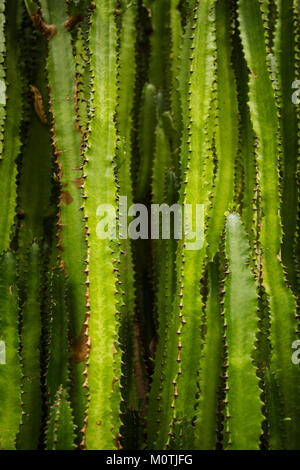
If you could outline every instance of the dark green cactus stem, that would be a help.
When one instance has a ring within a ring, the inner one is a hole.
[[[227,351],[226,389],[224,435],[224,447],[236,450],[259,449],[262,421],[263,421],[262,404],[260,397],[261,392],[253,358],[258,327],[257,294],[254,276],[249,265],[249,246],[245,230],[238,214],[233,213],[227,217],[226,232],[226,244],[225,249],[228,260],[228,275],[225,282],[225,301],[224,306],[225,328]]]
[[[18,449],[25,450],[34,450],[38,448],[40,434],[42,423],[42,402],[41,379],[41,366],[40,362],[41,346],[41,305],[40,301],[42,276],[41,275],[41,266],[40,249],[37,243],[33,243],[28,255],[26,279],[25,278],[26,292],[26,299],[22,307],[21,316],[22,327],[21,332],[22,356],[22,371],[23,375],[22,396],[22,422],[18,439]]]
[[[186,145],[188,129],[189,122],[188,115],[189,105],[188,101],[189,83],[189,69],[188,65],[190,54],[190,38],[192,33],[191,29],[192,25],[190,20],[189,22],[185,27],[183,33],[183,37],[181,42],[180,53],[179,70],[177,80],[178,78],[178,89],[180,98],[181,112],[182,125],[181,142],[181,146]],[[183,171],[183,168],[180,169]],[[182,147],[181,152],[182,154]]]
[[[208,291],[208,295],[205,308],[205,327],[204,343],[200,361],[200,369],[199,373],[200,381],[199,385],[200,393],[199,401],[196,414],[195,429],[195,437],[194,448],[198,449],[215,450],[217,443],[217,414],[219,397],[222,384],[221,380],[224,351],[223,339],[224,329],[224,322],[221,315],[220,296],[220,286],[219,263],[217,256],[213,263],[209,263],[207,268],[208,274],[208,280],[207,285]]]
[[[30,16],[35,15],[38,10],[38,4],[33,0],[24,0],[27,11],[29,15]]]
[[[80,210],[82,206],[82,194],[81,187],[83,183],[81,167],[82,163],[81,154],[81,132],[76,126],[76,119],[74,115],[75,62],[72,52],[71,35],[66,26],[68,18],[66,13],[67,5],[62,6],[61,0],[41,0],[42,13],[47,24],[55,25],[55,33],[48,43],[49,53],[47,61],[47,68],[50,92],[50,111],[52,115],[52,142],[58,165],[61,190],[59,206],[58,235],[58,247],[60,251],[60,263],[68,275],[70,301],[72,345],[72,372],[74,383],[72,398],[74,405],[76,425],[77,423],[79,434],[84,426],[84,413],[87,401],[87,393],[83,386],[85,381],[84,372],[87,355],[87,342],[85,328],[86,307],[85,288],[86,276],[84,272],[86,256],[86,248],[84,240],[84,225]],[[81,440],[80,434],[77,439]]]
[[[21,398],[21,386],[22,376],[19,353],[20,345],[18,327],[18,297],[15,253],[8,252],[1,255],[0,260],[0,341],[5,342],[1,346],[5,348],[5,359],[0,362],[0,395],[2,405],[0,409],[0,450],[12,450],[16,448],[16,439],[22,417]]]
[[[1,0],[0,5],[0,160],[2,159],[3,145],[3,138],[4,128],[6,113],[6,98],[5,63],[6,40],[5,35],[5,23],[6,19],[5,14],[5,8],[6,0]]]
[[[263,272],[263,281],[269,298],[271,315],[271,344],[272,348],[271,365],[271,372],[273,372],[281,394],[284,432],[282,436],[282,448],[289,449],[296,449],[299,445],[300,420],[299,404],[300,382],[300,370],[291,362],[291,345],[297,338],[297,325],[295,300],[285,281],[284,269],[281,263],[280,246],[282,235],[279,213],[279,178],[278,173],[279,151],[278,133],[279,127],[278,112],[269,71],[267,67],[265,36],[259,1],[248,2],[244,0],[240,0],[238,8],[241,37],[245,55],[250,72],[249,90],[250,108],[253,127],[258,139],[258,152],[261,156],[258,161],[261,191],[261,201],[263,214],[260,238],[262,252]]]
[[[16,160],[19,154],[20,148],[20,125],[22,117],[21,82],[20,70],[19,66],[20,62],[20,42],[19,31],[21,16],[21,12],[22,0],[13,0],[6,3],[6,59],[5,64],[7,69],[6,76],[6,117],[4,129],[4,138],[2,159],[0,162],[0,174],[1,188],[5,197],[1,198],[0,209],[0,254],[9,248],[12,232],[12,226],[14,222],[16,205],[16,183],[17,167]]]
[[[233,39],[233,64],[237,84],[239,115],[239,145],[240,163],[242,167],[243,176],[242,183],[242,188],[237,186],[238,190],[241,191],[240,198],[241,207],[244,223],[249,236],[251,249],[254,249],[257,232],[256,228],[257,222],[257,208],[255,204],[256,192],[256,166],[255,143],[255,137],[251,121],[248,103],[248,71],[246,62],[243,53],[237,22],[237,19]]]
[[[266,412],[267,420],[268,442],[268,448],[275,449],[280,449],[282,445],[283,417],[281,410],[281,402],[280,393],[276,379],[273,373],[272,373],[268,367],[265,372],[265,390]]]
[[[76,77],[75,88],[76,110],[77,124],[84,137],[86,134],[90,110],[90,80],[91,82],[89,63],[89,53],[87,47],[87,43],[88,29],[87,25],[84,23],[78,26],[76,30],[76,37],[73,42],[73,46],[76,63]]]
[[[295,215],[297,208],[299,193],[297,181],[297,155],[299,150],[298,135],[298,122],[299,118],[297,108],[291,98],[291,88],[296,76],[296,48],[294,9],[294,0],[276,0],[277,14],[277,18],[274,43],[274,53],[277,61],[281,119],[280,122],[280,128],[282,139],[282,182],[281,186],[282,190],[282,205],[281,209],[283,229],[282,250],[282,261],[287,271],[287,279],[295,292],[296,286],[296,275],[294,254],[295,239],[297,224]]]
[[[69,340],[70,326],[70,318],[68,300],[69,302],[68,281],[65,274],[61,268],[54,268],[50,274],[48,279],[47,300],[48,319],[47,332],[48,354],[46,365],[45,381],[47,390],[46,390],[48,406],[52,406],[54,402],[56,393],[60,386],[67,390],[70,386],[70,366],[69,362],[70,356],[70,344]]]
[[[85,213],[88,224],[88,272],[90,313],[88,329],[89,339],[92,346],[88,363],[88,376],[89,400],[87,413],[86,444],[89,449],[113,449],[119,445],[120,409],[120,393],[121,357],[117,338],[118,328],[116,317],[118,313],[117,299],[118,289],[114,272],[118,267],[119,255],[117,246],[108,239],[99,238],[97,234],[97,226],[99,219],[96,212],[101,204],[109,204],[116,209],[116,187],[114,175],[114,160],[117,143],[117,136],[114,118],[117,101],[117,31],[115,19],[116,2],[112,0],[96,1],[92,15],[89,40],[91,53],[91,70],[93,81],[93,101],[92,105],[94,112],[89,128],[88,149],[86,153],[85,176]],[[98,47],[99,42],[103,47]]]
[[[206,1],[197,3],[194,12],[194,23],[191,36],[191,46],[189,102],[188,149],[188,155],[182,154],[181,162],[185,170],[180,199],[185,207],[186,204],[204,204],[207,198],[205,187],[205,182],[202,178],[201,169],[205,167],[205,156],[209,147],[206,135],[205,127],[208,118],[214,78],[215,30],[215,1]],[[187,383],[189,383],[191,396],[195,396],[196,390],[196,378],[200,356],[200,348],[196,350],[194,360],[191,362],[192,352],[199,340],[201,313],[203,309],[202,300],[200,292],[200,281],[203,269],[204,247],[193,250],[187,249],[185,237],[183,245],[179,244],[177,259],[179,290],[179,301],[175,298],[174,306],[179,322],[177,326],[178,336],[177,375],[178,386],[174,385],[174,397],[176,401],[176,416],[180,418],[184,417],[188,420],[192,419],[194,412],[194,401],[186,399]],[[195,221],[195,207],[193,207],[193,224]],[[196,167],[198,174],[195,178]],[[190,286],[187,290],[187,281]]]
[[[47,450],[75,450],[75,427],[73,421],[73,416],[68,394],[61,386],[59,388],[55,396],[54,404],[51,406],[49,418],[47,425],[45,446]]]
[[[180,138],[182,126],[181,117],[181,112],[180,95],[178,87],[178,76],[180,69],[180,54],[183,32],[181,22],[181,16],[178,8],[179,6],[179,0],[171,0],[170,9],[170,21],[171,43],[171,69],[172,73],[171,94],[171,111],[175,129],[176,131],[176,138],[175,157],[179,152]]]
[[[200,292],[200,280],[203,268],[204,248],[193,251],[186,248],[187,239],[178,243],[177,266],[178,287],[174,300],[174,310],[170,319],[168,331],[165,373],[166,380],[162,383],[161,402],[161,407],[164,412],[161,421],[157,445],[164,446],[169,439],[170,426],[174,418],[183,419],[190,423],[194,415],[194,407],[196,402],[197,382],[197,373],[199,365],[201,347],[199,341],[201,318],[201,314],[203,307]],[[205,199],[204,182],[202,178],[202,171],[204,164],[203,157],[206,153],[208,145],[205,130],[205,125],[208,116],[214,73],[215,31],[215,17],[214,2],[206,1],[198,3],[194,13],[193,27],[191,27],[190,46],[191,60],[188,60],[190,69],[189,96],[189,111],[187,117],[187,142],[182,142],[181,160],[183,169],[184,180],[182,184],[180,200],[183,205],[193,204],[194,208],[192,220],[195,225],[195,203],[202,204]],[[187,400],[187,391],[190,397]]]
[[[170,43],[171,39],[170,32],[170,0],[162,0],[158,2],[154,0],[147,0],[145,3],[151,14],[151,21],[153,30],[150,39],[150,44],[151,50],[150,54],[149,75],[149,81],[156,88],[159,102],[159,106],[163,110],[168,109],[170,100],[171,70],[169,66],[171,62],[170,59]],[[165,46],[162,48],[162,43]]]
[[[23,271],[26,265],[28,251],[34,238],[40,241],[44,238],[51,243],[52,230],[45,230],[55,218],[56,208],[51,204],[51,179],[54,165],[50,137],[50,117],[48,111],[48,100],[47,79],[45,71],[47,52],[47,40],[33,29],[31,22],[28,18],[24,33],[27,40],[24,46],[25,63],[24,67],[26,71],[24,96],[28,101],[28,127],[23,141],[20,170],[18,176],[18,204],[19,224],[18,241],[20,270]],[[39,194],[38,199],[35,194]]]
[[[120,12],[117,18],[119,23],[118,34],[119,47],[118,62],[118,100],[116,116],[118,137],[116,166],[118,183],[118,191],[119,197],[127,196],[127,206],[119,199],[120,206],[119,217],[124,216],[133,202],[133,194],[132,173],[131,169],[133,156],[132,141],[133,112],[136,65],[135,60],[137,7],[129,0],[125,0],[121,2]],[[120,311],[120,345],[122,349],[122,376],[121,380],[123,401],[121,409],[123,424],[133,411],[137,413],[139,408],[135,374],[134,343],[134,335],[133,330],[135,306],[135,285],[132,246],[132,240],[126,238],[121,239],[119,273],[120,288],[122,292]],[[127,433],[128,429],[126,423],[121,429],[122,436]],[[119,226],[124,238],[127,227]],[[123,437],[122,444],[126,449],[126,442]]]
[[[140,159],[138,171],[138,181],[134,196],[136,201],[143,201],[150,191],[150,180],[152,168],[154,151],[153,153],[153,143],[155,131],[157,115],[156,102],[156,90],[153,84],[146,83],[143,89],[141,103],[140,117],[138,133],[138,139],[140,155]]]
[[[164,203],[166,198],[168,187],[167,171],[172,170],[172,161],[170,145],[163,127],[162,121],[160,119],[156,127],[155,156],[153,165],[152,184],[152,204],[160,205]],[[159,276],[160,270],[160,264],[162,264],[164,260],[163,254],[165,246],[165,241],[154,241],[154,267],[155,275]],[[161,236],[159,232],[159,239]],[[160,227],[157,228],[161,231]]]
[[[75,58],[76,66],[75,95],[75,109],[77,120],[77,124],[83,135],[83,143],[86,143],[85,137],[86,137],[87,128],[90,110],[90,102],[91,98],[90,87],[91,78],[90,74],[89,59],[90,58],[88,44],[89,20],[91,5],[91,0],[77,3],[71,2],[69,7],[70,21],[73,17],[78,23],[75,24],[71,30],[71,32],[73,39],[73,51]]]
[[[154,373],[152,378],[151,391],[149,395],[149,403],[147,415],[148,445],[151,448],[158,448],[157,437],[159,440],[159,430],[158,426],[166,410],[163,410],[161,406],[161,386],[165,378],[164,370],[165,366],[166,342],[168,328],[168,324],[172,315],[172,307],[174,294],[175,278],[175,271],[174,273],[175,262],[176,242],[173,240],[174,234],[171,230],[170,235],[170,240],[154,240],[153,252],[154,262],[154,272],[156,288],[155,314],[158,327],[158,337],[155,358],[155,362]],[[174,173],[172,170],[172,162],[170,146],[162,125],[162,121],[160,119],[156,129],[156,145],[154,162],[153,166],[152,189],[152,203],[161,206],[164,204],[172,205],[176,199],[176,191]],[[173,222],[174,216],[170,215],[170,221]],[[164,224],[161,229],[165,229]],[[162,234],[158,235],[161,239]]]
[[[217,103],[218,109],[218,125],[216,129],[215,143],[216,147],[217,163],[217,173],[215,183],[215,188],[207,237],[209,246],[208,249],[208,257],[211,261],[218,250],[220,238],[224,224],[224,215],[230,206],[233,200],[234,190],[234,165],[238,150],[238,108],[235,79],[231,63],[232,51],[230,32],[231,25],[230,10],[225,0],[218,0],[216,6],[217,48],[217,89],[218,99]],[[225,95],[229,99],[224,99]]]

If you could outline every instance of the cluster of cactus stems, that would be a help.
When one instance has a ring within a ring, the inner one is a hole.
[[[0,340],[5,346],[5,361],[0,362],[0,450],[120,449],[300,449],[300,361],[292,361],[293,347],[300,338],[297,306],[299,239],[297,231],[299,221],[298,164],[300,125],[299,105],[292,103],[292,83],[300,77],[300,3],[295,0],[0,0]],[[164,240],[101,239],[97,236],[98,206],[110,203],[121,221],[123,196],[127,196],[127,204],[204,204],[204,243],[201,249],[189,250],[186,236]]]

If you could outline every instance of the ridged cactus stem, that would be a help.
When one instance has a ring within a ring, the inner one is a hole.
[[[25,128],[18,177],[18,210],[19,222],[18,241],[20,274],[22,284],[22,272],[26,265],[28,252],[34,239],[40,240],[45,239],[50,244],[54,231],[45,231],[45,223],[55,220],[55,207],[51,203],[52,181],[51,181],[54,162],[51,145],[50,130],[50,116],[48,110],[48,103],[49,99],[47,85],[47,78],[45,69],[47,53],[47,41],[43,36],[36,32],[29,18],[25,18],[24,25],[24,34],[27,40],[23,46],[24,66],[26,73],[24,79],[25,85],[23,94],[28,104],[26,115],[28,122]],[[35,194],[39,194],[38,199]]]
[[[58,234],[57,233],[60,265],[68,275],[70,299],[72,346],[72,364],[74,383],[72,398],[75,405],[75,418],[79,434],[77,439],[81,440],[80,432],[84,424],[84,413],[88,395],[83,387],[85,381],[84,372],[88,349],[85,327],[86,308],[85,287],[86,277],[85,273],[86,247],[84,239],[84,224],[82,210],[82,183],[81,132],[76,126],[76,120],[74,115],[75,105],[74,95],[75,87],[75,61],[73,55],[71,41],[71,35],[67,27],[67,4],[62,5],[60,0],[51,1],[43,0],[41,4],[41,12],[47,24],[55,27],[55,34],[49,40],[48,44],[49,52],[47,60],[47,67],[50,95],[50,111],[52,115],[52,142],[59,169],[59,176],[61,191],[59,203]]]
[[[232,49],[230,32],[231,24],[231,12],[227,4],[224,0],[218,0],[216,4],[217,49],[217,91],[218,99],[217,103],[218,109],[218,123],[215,140],[217,160],[217,173],[215,183],[215,189],[211,212],[207,237],[208,241],[208,257],[211,261],[218,249],[224,224],[224,214],[233,201],[234,189],[234,170],[238,149],[238,109],[236,83],[231,63],[232,53]],[[229,100],[225,100],[224,96],[230,96]]]
[[[19,32],[21,17],[21,10],[22,4],[21,0],[13,0],[6,3],[6,56],[5,65],[7,69],[6,76],[6,117],[4,129],[4,138],[2,159],[0,162],[0,173],[1,187],[5,197],[1,199],[0,208],[0,254],[9,248],[12,235],[12,228],[15,216],[17,192],[16,180],[17,172],[17,165],[16,160],[19,154],[21,142],[20,139],[20,127],[22,116],[21,82],[20,67],[20,39]]]
[[[228,274],[225,281],[224,316],[227,351],[226,390],[224,435],[224,447],[236,450],[259,449],[262,421],[263,421],[261,395],[254,357],[258,327],[257,296],[255,279],[249,264],[249,246],[245,230],[238,214],[233,213],[227,216],[225,253],[228,260]]]
[[[277,14],[277,18],[274,43],[274,52],[277,63],[280,100],[280,128],[282,140],[282,162],[281,166],[282,176],[281,189],[282,187],[282,203],[281,210],[283,230],[282,247],[282,261],[287,271],[287,280],[295,292],[296,288],[295,251],[295,237],[297,225],[296,219],[294,215],[297,210],[299,191],[297,181],[297,155],[299,151],[298,134],[298,117],[297,107],[291,98],[291,87],[296,78],[296,43],[294,9],[294,0],[285,1],[281,0],[276,0]]]
[[[74,439],[75,441],[75,429],[73,423],[73,419],[72,412],[67,392],[61,387],[60,387],[57,392],[54,403],[51,408],[49,418],[47,425],[46,438],[45,444],[46,450],[74,450],[75,446]]]
[[[121,380],[123,401],[121,409],[124,425],[121,429],[122,436],[127,434],[129,430],[126,424],[131,414],[138,412],[138,404],[137,387],[135,373],[134,342],[134,334],[133,329],[135,310],[135,286],[132,244],[131,240],[124,236],[127,231],[127,227],[121,226],[121,221],[127,213],[128,209],[133,203],[132,164],[133,157],[132,134],[134,97],[136,65],[135,60],[137,7],[129,1],[123,0],[117,19],[119,23],[118,34],[118,100],[116,114],[118,139],[116,157],[116,165],[118,185],[120,231],[124,234],[120,242],[119,287],[122,292],[120,311],[120,345],[122,349],[122,376]],[[126,204],[123,196],[127,197]],[[123,436],[122,443],[126,442]]]
[[[160,429],[165,433],[160,436],[161,444],[169,440],[169,430],[168,426],[172,425],[173,419],[184,419],[189,427],[194,414],[194,407],[196,402],[197,380],[201,348],[201,340],[199,340],[201,320],[203,309],[202,300],[200,292],[200,281],[203,269],[204,253],[204,248],[196,250],[188,250],[186,244],[188,239],[178,242],[177,264],[177,286],[172,315],[170,319],[168,332],[165,373],[166,379],[163,385],[161,407],[166,410],[164,427]],[[181,189],[180,201],[184,208],[187,204],[204,203],[205,199],[202,172],[204,164],[204,156],[207,152],[208,144],[205,132],[205,124],[208,117],[214,74],[215,30],[215,2],[206,1],[198,3],[194,11],[190,40],[190,63],[188,103],[189,103],[187,142],[183,140],[181,158],[183,169],[184,178]],[[192,221],[195,225],[196,210],[194,206]],[[187,401],[187,382],[189,386],[189,397]]]
[[[91,348],[88,364],[88,377],[89,399],[86,422],[86,444],[89,449],[113,449],[119,445],[120,407],[120,390],[121,356],[117,337],[119,309],[121,305],[117,305],[118,286],[116,284],[115,272],[119,267],[119,251],[117,243],[112,243],[109,239],[99,238],[97,234],[98,208],[101,204],[110,204],[116,211],[117,207],[116,201],[117,191],[114,174],[115,166],[114,162],[117,144],[117,134],[114,118],[117,101],[117,29],[115,16],[116,2],[112,0],[98,1],[94,2],[89,39],[91,54],[91,67],[93,95],[92,109],[93,115],[89,126],[88,149],[85,155],[86,161],[84,169],[85,179],[85,215],[88,226],[88,272],[90,312],[88,331]],[[99,42],[103,47],[98,47]]]
[[[4,450],[12,450],[16,448],[16,440],[22,418],[21,397],[21,385],[22,377],[21,364],[19,355],[20,343],[18,328],[18,292],[17,281],[16,258],[13,252],[8,252],[1,255],[0,262],[0,296],[1,300],[0,307],[0,339],[3,343],[1,349],[5,348],[5,358],[1,360],[0,369],[0,393],[2,405],[0,411],[0,449]]]
[[[39,435],[41,431],[42,423],[42,401],[41,378],[41,365],[40,361],[41,351],[41,333],[42,329],[41,316],[41,304],[40,299],[42,288],[41,252],[38,244],[34,243],[27,254],[28,259],[27,264],[27,271],[25,276],[26,298],[21,311],[21,317],[22,371],[23,375],[22,394],[22,412],[23,410],[22,422],[18,439],[18,449],[25,450],[34,450],[38,448],[39,444]]]
[[[155,364],[151,387],[151,391],[149,395],[149,403],[147,415],[148,444],[150,448],[159,448],[162,444],[160,439],[163,434],[159,432],[158,425],[162,424],[166,425],[165,416],[168,411],[162,407],[161,403],[162,391],[166,377],[165,372],[168,329],[172,314],[172,306],[174,294],[175,278],[175,264],[176,242],[173,238],[175,233],[170,232],[170,240],[159,239],[153,241],[153,252],[154,272],[156,288],[155,297],[155,311],[158,335],[155,358]],[[156,146],[153,170],[152,185],[152,203],[158,205],[161,209],[163,214],[163,204],[167,204],[171,205],[176,201],[175,176],[172,166],[171,149],[162,125],[161,119],[156,127]],[[170,221],[174,220],[170,214]],[[162,230],[166,229],[163,225]]]
[[[1,0],[0,5],[0,35],[1,39],[0,40],[0,160],[2,159],[3,147],[4,131],[4,127],[6,115],[6,84],[5,77],[6,79],[5,64],[6,38],[5,37],[5,20],[6,22],[5,10],[6,0]]]
[[[278,111],[271,79],[266,60],[266,48],[264,26],[259,1],[248,2],[244,0],[240,0],[238,6],[240,29],[243,47],[248,66],[250,70],[249,83],[249,94],[251,118],[254,130],[258,139],[258,162],[261,191],[262,221],[260,240],[262,252],[263,280],[269,298],[271,315],[271,344],[272,348],[271,365],[271,370],[275,375],[283,402],[282,407],[284,432],[281,438],[283,448],[294,449],[298,446],[300,429],[299,422],[300,417],[299,408],[300,376],[299,368],[294,365],[291,359],[291,348],[293,343],[298,337],[296,333],[297,327],[295,298],[287,286],[280,252],[282,235],[281,220],[278,214],[280,205],[279,196],[279,183],[278,166],[280,150],[278,135],[279,129]]]
[[[207,270],[207,275],[208,279],[207,283],[208,293],[205,309],[204,324],[205,331],[203,348],[200,361],[200,368],[199,373],[200,381],[199,385],[200,395],[196,413],[195,430],[195,441],[194,445],[195,449],[200,449],[215,450],[217,443],[217,412],[222,383],[221,379],[224,354],[223,334],[224,326],[224,321],[221,314],[220,284],[219,263],[217,257],[213,263],[209,263]]]

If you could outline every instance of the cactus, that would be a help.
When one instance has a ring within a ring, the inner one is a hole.
[[[256,373],[253,356],[258,326],[256,285],[247,260],[249,248],[245,231],[237,214],[231,214],[227,217],[226,234],[226,246],[225,250],[228,261],[228,276],[225,282],[224,310],[227,357],[226,384],[226,412],[224,430],[226,434],[224,442],[233,449],[259,449],[259,438],[261,433],[262,413],[262,404],[260,396],[259,380]],[[244,292],[243,296],[239,297],[239,292]],[[249,400],[244,400],[247,393]]]
[[[86,248],[84,238],[84,228],[83,217],[79,215],[82,204],[82,196],[81,191],[82,181],[81,166],[82,162],[81,153],[81,133],[75,125],[74,104],[75,80],[75,62],[72,51],[71,36],[66,24],[68,19],[67,12],[67,3],[63,9],[61,3],[42,1],[41,6],[41,12],[47,24],[54,25],[55,33],[49,41],[49,54],[47,60],[47,67],[50,95],[50,111],[52,115],[52,142],[59,169],[59,179],[61,190],[59,201],[58,232],[57,234],[60,264],[67,272],[70,292],[69,297],[71,317],[72,350],[73,365],[72,370],[74,378],[73,400],[76,405],[76,422],[79,430],[83,427],[84,413],[87,400],[86,393],[83,387],[85,362],[84,351],[86,347],[85,324],[86,311],[84,262],[86,258]],[[72,253],[64,248],[69,242],[73,245]],[[61,122],[68,120],[68,130],[63,128]],[[66,47],[63,55],[59,52],[65,43]],[[63,66],[67,67],[68,73],[66,77]]]
[[[3,403],[1,410],[0,439],[0,445],[1,449],[11,450],[16,448],[16,437],[22,419],[21,396],[21,389],[22,373],[19,354],[20,344],[20,340],[18,330],[18,294],[16,264],[16,258],[13,252],[8,252],[1,255],[0,275],[1,303],[1,313],[0,317],[1,325],[1,339],[5,345],[5,363],[1,365],[0,386],[0,391]]]
[[[21,13],[22,1],[6,2],[6,42],[5,66],[7,70],[6,75],[6,83],[4,96],[6,116],[3,134],[4,139],[0,167],[0,175],[3,191],[5,195],[1,203],[1,218],[0,223],[1,229],[0,240],[0,253],[8,249],[13,233],[13,228],[15,215],[17,192],[16,182],[17,172],[17,165],[16,160],[19,155],[21,143],[20,136],[20,129],[23,110],[23,106],[21,92],[22,82],[19,67],[21,55],[20,46],[19,48]]]
[[[300,449],[300,376],[297,347],[299,339],[299,266],[298,199],[299,107],[294,82],[299,78],[299,1],[293,0],[43,0],[0,0],[0,177],[2,193],[0,208],[0,450],[86,450]],[[170,229],[154,219],[157,207],[163,214],[160,220],[166,223],[166,209],[170,209]],[[149,212],[144,226],[139,225],[138,210]],[[192,245],[191,232],[197,224],[199,243]],[[181,224],[175,228],[176,208],[182,212]],[[186,218],[190,205],[194,209],[190,218]],[[133,225],[137,235],[131,239]]]
[[[85,206],[85,214],[88,230],[88,262],[87,266],[89,287],[88,294],[90,309],[88,324],[89,340],[92,346],[88,361],[88,374],[89,402],[87,412],[86,444],[89,449],[109,449],[118,444],[120,423],[120,391],[121,357],[118,338],[120,307],[119,287],[118,282],[120,251],[119,246],[108,239],[99,240],[97,236],[97,209],[100,204],[110,204],[116,209],[117,190],[114,172],[117,141],[117,134],[114,118],[117,102],[117,28],[115,18],[116,1],[106,0],[102,2],[96,2],[91,18],[90,37],[92,89],[93,93],[92,108],[93,118],[89,126],[88,147],[85,157],[86,163],[84,168],[85,184],[84,190]],[[102,48],[97,48],[100,41]]]
[[[46,450],[74,450],[75,446],[74,439],[75,441],[75,429],[73,423],[73,418],[70,405],[66,391],[60,387],[57,392],[54,403],[51,408],[47,427],[46,438],[46,442],[45,444]]]
[[[22,399],[23,411],[22,422],[18,439],[18,449],[37,449],[42,425],[42,401],[41,378],[41,333],[42,329],[41,314],[41,305],[40,301],[42,280],[42,275],[40,263],[40,249],[37,243],[34,243],[30,249],[28,256],[26,287],[26,299],[22,306],[21,332],[22,354],[22,372],[23,376],[22,393],[23,391]]]
[[[262,252],[263,274],[263,280],[269,300],[271,315],[271,329],[270,334],[271,344],[273,348],[271,358],[271,369],[274,373],[283,399],[283,428],[282,447],[292,449],[297,448],[299,425],[299,406],[298,401],[300,380],[299,369],[291,363],[289,347],[296,335],[297,328],[295,299],[286,282],[284,270],[280,256],[280,245],[282,237],[281,221],[278,215],[279,204],[279,185],[278,164],[280,155],[279,126],[278,112],[275,94],[266,60],[262,60],[266,55],[266,49],[264,27],[259,2],[251,2],[251,7],[243,2],[239,2],[239,16],[241,36],[247,62],[252,73],[249,82],[250,111],[254,130],[258,140],[258,151],[260,155],[258,162],[260,180],[262,216],[260,236],[260,243]],[[256,22],[256,46],[253,45],[254,31],[246,18],[249,14]],[[263,104],[262,95],[268,102],[268,109]],[[292,391],[290,386],[293,382]]]

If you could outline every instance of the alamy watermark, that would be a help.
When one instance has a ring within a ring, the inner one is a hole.
[[[292,95],[292,101],[294,105],[299,105],[300,103],[300,80],[295,80],[292,84],[292,89],[295,89],[294,93]]]
[[[295,340],[292,344],[292,349],[295,349],[295,351],[292,355],[292,360],[293,364],[298,365],[300,364],[300,340]]]
[[[6,364],[6,346],[4,341],[2,339],[0,342],[0,364]]]
[[[174,204],[170,206],[167,204],[151,204],[150,213],[148,208],[143,204],[133,204],[128,208],[127,196],[120,196],[118,212],[112,204],[103,204],[99,205],[96,211],[96,215],[99,219],[96,230],[99,239],[108,239],[112,240],[129,238],[133,240],[142,239],[158,239],[167,240],[172,238],[177,240],[181,239],[185,240],[187,250],[199,250],[203,247],[204,241],[204,204]]]

